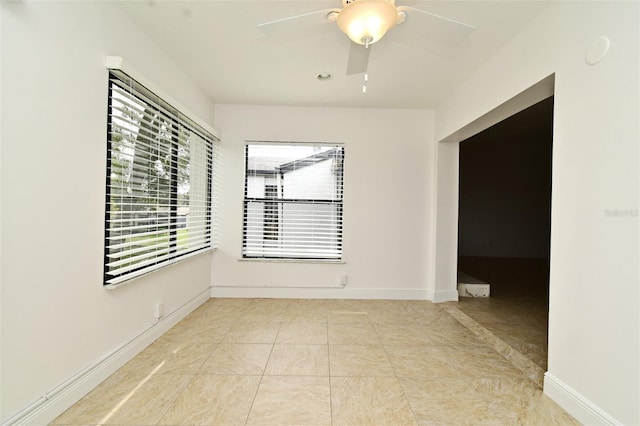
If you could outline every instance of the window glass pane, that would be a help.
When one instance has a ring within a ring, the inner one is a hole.
[[[249,258],[328,259],[339,260],[342,256],[342,207],[344,150],[341,145],[271,144],[247,144],[246,149],[246,164],[243,256]]]

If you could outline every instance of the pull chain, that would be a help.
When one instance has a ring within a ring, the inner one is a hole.
[[[368,74],[366,71],[366,67],[365,69],[364,80],[362,89],[362,93],[366,95],[367,90]],[[372,41],[372,37],[365,37],[361,40],[364,41],[365,49],[369,49],[370,42]],[[368,61],[368,54],[367,56],[367,63]]]

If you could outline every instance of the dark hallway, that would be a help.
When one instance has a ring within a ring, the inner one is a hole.
[[[553,129],[553,96],[532,106],[461,143],[460,148],[460,160],[458,270],[490,284],[491,298],[460,297],[459,309],[482,325],[544,370],[547,366],[547,349],[551,179],[551,160]]]

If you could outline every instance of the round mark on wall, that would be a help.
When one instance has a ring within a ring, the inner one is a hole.
[[[609,38],[605,36],[601,36],[593,42],[587,51],[585,58],[588,65],[594,65],[600,62],[604,59],[608,52],[610,47],[610,42]]]

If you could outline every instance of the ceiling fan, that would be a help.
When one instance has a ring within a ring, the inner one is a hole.
[[[318,26],[334,23],[352,40],[346,74],[366,73],[371,45],[377,42],[391,29],[397,25],[407,25],[411,27],[411,39],[422,38],[455,47],[467,38],[475,28],[464,23],[409,6],[395,6],[395,0],[342,0],[342,8],[326,9],[264,23],[257,26],[264,34],[292,34],[305,31]]]

